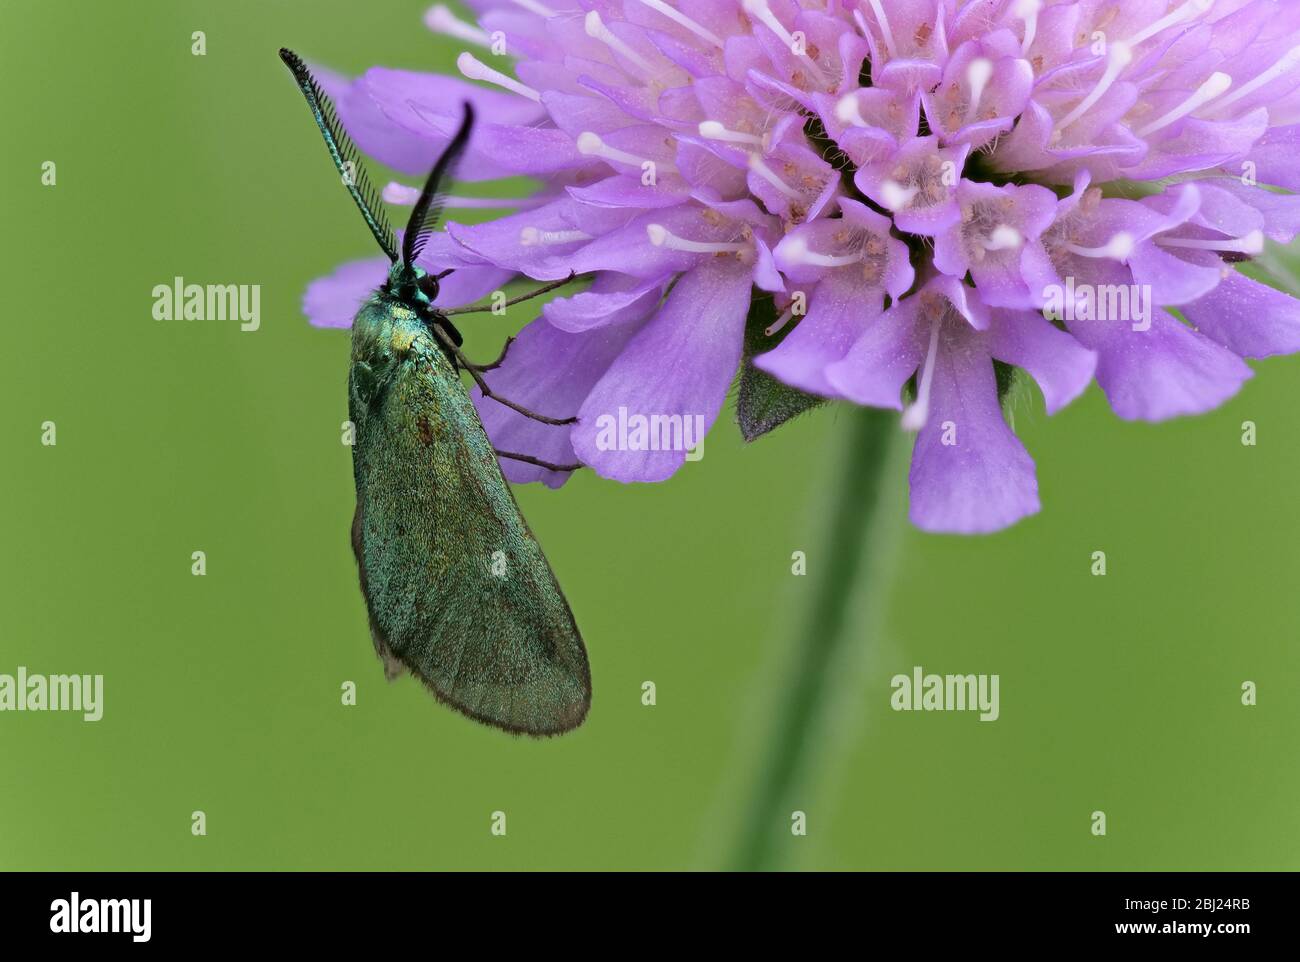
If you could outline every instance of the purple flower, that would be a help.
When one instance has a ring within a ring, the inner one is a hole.
[[[464,80],[376,68],[353,81],[324,78],[360,148],[403,173],[421,177],[456,127],[462,100],[472,100],[480,118],[461,175],[473,181],[527,174],[540,186],[509,215],[473,227],[453,223],[425,249],[428,268],[457,268],[443,288],[443,304],[470,302],[518,274],[541,280],[590,274],[586,290],[550,301],[494,375],[493,390],[575,425],[550,427],[477,397],[484,424],[498,446],[560,464],[577,460],[618,481],[662,481],[683,465],[689,444],[716,420],[738,368],[769,379],[775,390],[895,409],[916,437],[911,474],[911,520],[925,530],[960,533],[995,531],[1039,510],[1034,462],[1003,419],[1001,390],[1012,368],[1029,373],[1053,414],[1096,381],[1120,418],[1153,421],[1208,411],[1233,396],[1253,373],[1243,360],[1300,351],[1300,302],[1235,270],[1299,232],[1300,4],[1275,0],[642,0],[472,0],[477,26],[434,6],[425,22],[475,48],[457,60]],[[309,287],[305,307],[314,324],[342,327],[385,267],[380,260],[347,265]],[[510,480],[562,484],[567,475],[513,461],[502,464]],[[754,435],[774,424],[748,425],[742,378],[741,425]],[[410,187],[391,184],[386,199],[410,202]]]

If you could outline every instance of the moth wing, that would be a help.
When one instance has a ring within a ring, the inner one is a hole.
[[[359,422],[358,503],[353,538],[377,650],[408,668],[442,701],[476,720],[513,732],[534,735],[560,734],[582,724],[590,704],[591,686],[587,654],[571,610],[540,547],[519,510],[467,391],[440,353],[427,368],[411,365],[396,377],[378,406]]]

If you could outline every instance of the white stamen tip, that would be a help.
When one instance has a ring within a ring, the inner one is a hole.
[[[388,182],[382,190],[382,199],[387,203],[402,205],[412,205],[417,201],[421,193],[418,189],[396,182]]]
[[[458,70],[469,79],[485,79],[489,69],[466,50],[458,55],[456,63]]]
[[[1209,99],[1220,95],[1228,90],[1233,85],[1233,80],[1231,76],[1224,72],[1216,72],[1199,88]]]
[[[424,20],[427,27],[434,32],[450,36],[486,47],[490,46],[490,36],[479,28],[456,17],[449,8],[441,4],[436,4],[426,12]]]
[[[576,145],[579,152],[585,155],[596,155],[601,153],[604,149],[604,145],[603,141],[597,133],[587,131],[580,134],[576,141]]]
[[[1009,225],[1001,225],[990,233],[988,241],[984,243],[985,250],[994,251],[1017,249],[1023,245],[1023,237],[1017,229]]]
[[[881,198],[884,206],[893,211],[898,211],[907,206],[919,191],[916,187],[906,188],[892,180],[887,180],[882,183],[880,188]]]
[[[1025,22],[1024,36],[1021,47],[1022,53],[1027,53],[1031,47],[1036,36],[1038,16],[1041,10],[1041,0],[1017,0],[1013,10],[1013,16]]]
[[[967,123],[974,120],[985,90],[993,74],[994,67],[992,62],[986,58],[980,58],[973,60],[969,65],[967,71],[967,77],[970,90],[970,97],[967,112]]]
[[[1066,249],[1079,256],[1096,259],[1114,259],[1125,263],[1132,254],[1136,243],[1134,237],[1126,232],[1120,232],[1112,237],[1108,243],[1099,247],[1084,247],[1070,243],[1065,244]]]
[[[535,246],[539,241],[539,232],[537,228],[533,227],[523,227],[520,232],[520,244],[523,246]]]
[[[787,236],[782,246],[782,258],[792,264],[798,265],[806,262],[809,250],[804,238],[793,234]]]
[[[1257,256],[1263,252],[1265,244],[1265,237],[1262,231],[1256,230],[1244,236],[1241,240],[1241,252],[1253,256]]]
[[[658,247],[662,247],[665,243],[668,237],[668,231],[663,225],[655,223],[647,225],[646,229],[648,237],[652,245]]]
[[[645,71],[653,72],[653,65],[609,29],[604,23],[598,11],[592,10],[586,14],[584,21],[585,32],[591,37],[604,43],[616,52]]]
[[[909,432],[916,432],[923,428],[928,418],[928,404],[917,402],[909,405],[904,411],[901,422],[902,429]]]
[[[1127,232],[1121,232],[1113,237],[1106,247],[1107,255],[1122,262],[1127,260],[1132,255],[1135,245],[1135,238]]]
[[[840,98],[836,104],[835,113],[837,119],[845,125],[868,126],[861,114],[858,99],[856,93],[849,93]]]
[[[972,88],[981,92],[993,75],[993,64],[989,59],[981,57],[972,60],[967,69],[967,79]]]

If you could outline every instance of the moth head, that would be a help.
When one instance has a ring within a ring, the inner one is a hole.
[[[437,310],[434,304],[440,291],[440,280],[450,274],[451,269],[435,274],[431,274],[418,267],[408,267],[399,260],[390,269],[388,279],[384,287],[385,292],[426,319],[431,317]]]

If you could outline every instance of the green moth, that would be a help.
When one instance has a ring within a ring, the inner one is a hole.
[[[375,648],[390,679],[408,669],[442,701],[476,720],[512,732],[547,736],[577,728],[589,709],[591,688],[588,658],[571,610],[499,467],[498,457],[514,458],[561,471],[575,468],[493,449],[460,374],[468,372],[485,395],[525,415],[556,426],[573,422],[534,413],[492,392],[483,375],[501,363],[474,365],[461,352],[462,338],[448,317],[487,308],[435,309],[439,280],[451,272],[427,273],[415,264],[440,215],[446,186],[469,139],[474,117],[468,103],[459,129],[431,170],[399,245],[369,179],[330,102],[299,57],[284,48],[279,52],[306,98],[343,182],[392,265],[387,279],[361,307],[353,323],[348,407],[355,430],[353,461],[357,500],[351,535]],[[557,287],[567,279],[506,302],[510,305]]]

